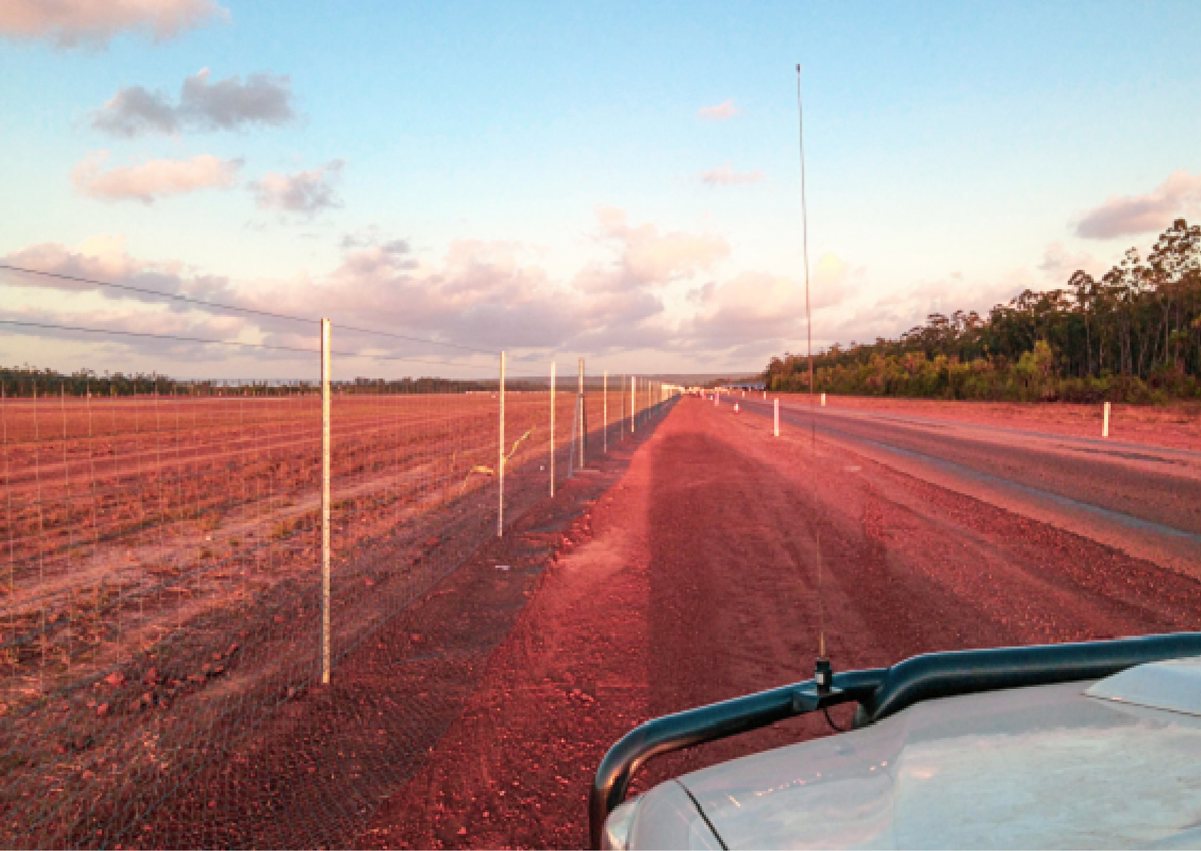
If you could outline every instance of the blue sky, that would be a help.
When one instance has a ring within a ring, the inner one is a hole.
[[[933,310],[984,309],[1023,290],[1058,286],[1078,267],[1101,273],[1130,245],[1146,247],[1173,217],[1201,213],[1201,3],[332,3],[139,0],[122,5],[71,0],[54,17],[33,0],[15,0],[0,11],[0,140],[6,226],[0,236],[2,261],[335,320],[335,335],[349,350],[450,360],[440,367],[363,359],[354,373],[488,372],[487,358],[459,360],[460,350],[337,335],[340,322],[515,353],[519,371],[538,371],[555,352],[617,371],[759,370],[773,353],[802,350],[804,335],[794,64],[804,65],[810,245],[817,344],[897,335]],[[305,346],[308,330],[112,297],[3,272],[1,317]],[[272,375],[309,369],[273,355],[232,357],[220,350],[49,332],[8,334],[0,336],[0,362],[200,374]],[[154,127],[127,110],[133,87],[158,111]]]

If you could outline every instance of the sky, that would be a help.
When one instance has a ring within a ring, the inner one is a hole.
[[[182,377],[313,378],[319,316],[332,319],[335,376],[493,375],[499,349],[508,351],[510,374],[540,374],[584,356],[590,372],[759,372],[773,355],[805,351],[807,327],[796,65],[801,64],[813,346],[897,336],[933,312],[989,308],[1025,290],[1061,287],[1077,268],[1101,275],[1132,245],[1145,251],[1174,217],[1201,217],[1201,4],[1194,2],[595,2],[302,2],[298,0],[6,0],[0,7],[0,265],[68,276],[58,278],[0,269],[0,365],[163,373]]]

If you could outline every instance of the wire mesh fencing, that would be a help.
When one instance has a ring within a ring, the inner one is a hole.
[[[7,846],[349,845],[386,789],[409,768],[374,758],[368,743],[398,717],[436,733],[418,694],[399,707],[357,680],[353,689],[338,689],[339,665],[513,520],[647,424],[672,391],[641,378],[577,373],[555,381],[526,373],[502,383],[494,356],[477,352],[454,364],[468,379],[346,378],[323,382],[317,352],[307,350],[312,370],[298,380],[199,380],[6,370],[0,380],[0,760],[0,841]],[[421,361],[365,341],[373,332],[357,331],[363,339],[332,355],[339,375],[394,373]],[[214,341],[175,339],[199,362]]]

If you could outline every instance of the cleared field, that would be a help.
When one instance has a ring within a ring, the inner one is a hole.
[[[37,398],[5,398],[0,411],[0,718],[0,768],[7,774],[0,800],[6,846],[122,843],[159,800],[314,682],[320,673],[320,397],[310,392],[273,391],[270,395],[71,398],[51,390]],[[396,395],[342,392],[333,398],[332,475],[332,639],[335,662],[493,535],[497,522],[498,400],[495,393]],[[506,393],[506,513],[517,513],[549,491],[549,392]],[[557,396],[556,477],[568,472],[575,393]],[[587,394],[590,452],[600,450],[603,400],[599,391]],[[609,391],[610,440],[620,440],[623,399],[619,388]]]

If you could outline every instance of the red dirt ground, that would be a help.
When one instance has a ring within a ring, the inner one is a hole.
[[[431,749],[419,770],[389,797],[353,844],[371,847],[580,847],[587,843],[586,802],[591,776],[608,745],[647,717],[807,678],[822,624],[836,669],[889,664],[912,654],[933,650],[1109,637],[1124,634],[1194,628],[1201,605],[1201,583],[1080,537],[920,481],[818,440],[815,452],[808,435],[771,438],[761,419],[734,416],[729,408],[684,398],[635,454],[621,479],[592,503],[541,578],[507,638],[492,653],[457,717]],[[807,718],[653,762],[635,786],[748,751],[829,732],[823,719]]]
[[[261,749],[255,735],[276,735],[299,715],[313,714],[314,741],[346,741],[347,720],[367,701],[405,719],[421,751],[441,733],[471,681],[462,676],[504,636],[551,547],[511,573],[504,594],[450,597],[440,614],[464,601],[469,652],[448,660],[434,630],[422,626],[424,666],[453,681],[435,709],[424,708],[420,685],[409,695],[344,677],[363,691],[305,701],[318,649],[319,409],[313,396],[84,398],[0,397],[0,684],[0,845],[57,847],[138,842],[154,846],[346,844],[362,826],[314,818],[312,831],[239,817],[279,809],[281,777],[290,783],[324,753],[322,743],[301,751],[283,738],[274,740],[282,757],[265,752],[261,764],[279,769],[272,777],[238,768],[236,750]],[[399,625],[415,621],[403,611],[495,534],[497,399],[487,393],[420,396],[337,395],[334,406],[332,642],[336,665],[393,620]],[[508,393],[506,508],[519,520],[547,491],[549,394],[533,391]],[[574,394],[558,394],[558,479],[567,469]],[[626,401],[615,382],[608,395],[609,437],[616,442]],[[330,790],[307,779],[291,803],[303,815]],[[203,790],[203,808],[185,825],[163,802],[194,802]],[[368,669],[380,682],[405,684],[393,658]],[[601,443],[601,393],[588,393],[592,441]],[[505,614],[485,630],[478,609]],[[395,760],[409,773],[412,747]],[[570,499],[555,508],[573,517]]]

